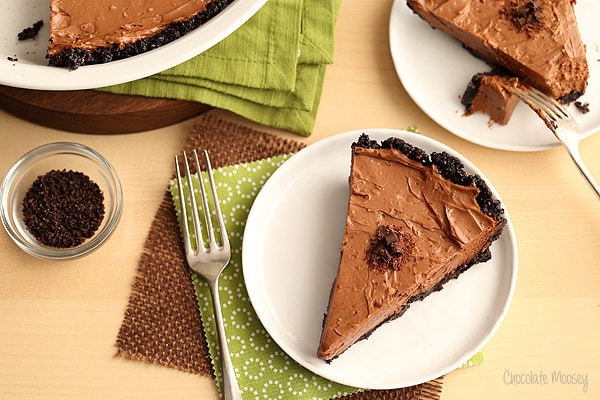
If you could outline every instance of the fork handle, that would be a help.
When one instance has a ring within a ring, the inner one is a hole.
[[[562,141],[568,151],[571,158],[573,160],[581,174],[586,180],[600,201],[600,187],[591,174],[585,165],[583,161],[580,156],[578,148],[579,146],[579,140],[570,141],[562,139]]]
[[[242,398],[229,351],[224,326],[217,281],[217,280],[208,282],[212,300],[218,342],[221,360],[221,367],[223,396],[225,400],[241,400]]]

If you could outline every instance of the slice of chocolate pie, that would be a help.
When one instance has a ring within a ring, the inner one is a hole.
[[[492,1],[466,0],[407,0],[407,4],[412,10],[433,27],[452,35],[477,56],[495,66],[500,66],[519,78],[522,82],[533,86],[563,103],[569,103],[585,93],[589,76],[585,47],[580,36],[574,8],[575,0],[496,0]]]
[[[398,138],[390,138],[379,143],[363,134],[352,146],[352,162],[350,180],[350,197],[338,273],[332,287],[317,356],[323,360],[331,361],[360,339],[364,338],[383,323],[404,313],[411,302],[422,299],[475,264],[491,259],[490,244],[499,237],[506,222],[500,202],[492,197],[490,189],[479,176],[466,174],[461,161],[446,152],[430,154]]]
[[[479,112],[484,113],[489,115],[491,121],[504,125],[508,123],[520,99],[512,94],[511,90],[522,87],[517,77],[510,76],[505,73],[493,71],[489,73],[479,73],[474,75],[468,85],[461,99],[461,103],[465,106],[465,115],[470,115]]]

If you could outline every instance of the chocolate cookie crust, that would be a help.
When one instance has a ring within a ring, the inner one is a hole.
[[[458,185],[465,186],[475,185],[480,191],[477,197],[477,201],[483,212],[487,215],[499,221],[504,221],[502,215],[504,211],[499,200],[495,199],[490,189],[483,179],[479,175],[473,174],[469,174],[464,170],[464,166],[459,159],[446,152],[432,152],[430,155],[423,150],[410,144],[399,138],[391,137],[379,143],[375,140],[371,140],[368,135],[363,133],[356,142],[352,144],[352,148],[358,147],[365,148],[393,148],[399,150],[409,158],[420,163],[425,166],[435,165],[443,177]]]

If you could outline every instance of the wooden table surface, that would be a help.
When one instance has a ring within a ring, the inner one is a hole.
[[[519,252],[519,275],[513,301],[505,321],[485,348],[486,361],[481,365],[452,372],[445,377],[442,399],[600,399],[600,204],[580,176],[565,151],[560,148],[539,152],[511,152],[484,148],[461,139],[440,127],[422,112],[408,96],[395,73],[388,45],[388,23],[392,0],[366,2],[344,0],[337,26],[335,64],[329,67],[314,134],[307,138],[258,126],[263,129],[310,143],[340,132],[371,127],[402,128],[416,124],[423,133],[456,149],[476,164],[492,182],[501,195],[515,227]],[[123,217],[113,237],[102,249],[83,259],[61,263],[44,262],[26,255],[13,244],[2,228],[0,234],[0,399],[217,399],[216,386],[211,379],[114,357],[116,336],[122,320],[142,246],[171,172],[172,157],[179,149],[194,120],[146,132],[116,135],[76,134],[36,125],[0,110],[0,177],[4,176],[14,161],[31,148],[49,142],[63,140],[82,142],[97,149],[111,160],[121,176],[126,201]],[[581,154],[592,172],[600,181],[600,134],[581,141]],[[225,111],[210,111],[252,126],[257,126]],[[584,381],[571,383],[554,381],[557,373]]]

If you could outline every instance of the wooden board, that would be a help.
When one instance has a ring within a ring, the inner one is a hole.
[[[211,107],[197,102],[121,95],[90,90],[68,91],[44,91],[16,88],[0,85],[0,108],[18,117],[31,122],[56,129],[80,133],[109,134],[138,132],[156,129],[189,119],[211,109]]]

